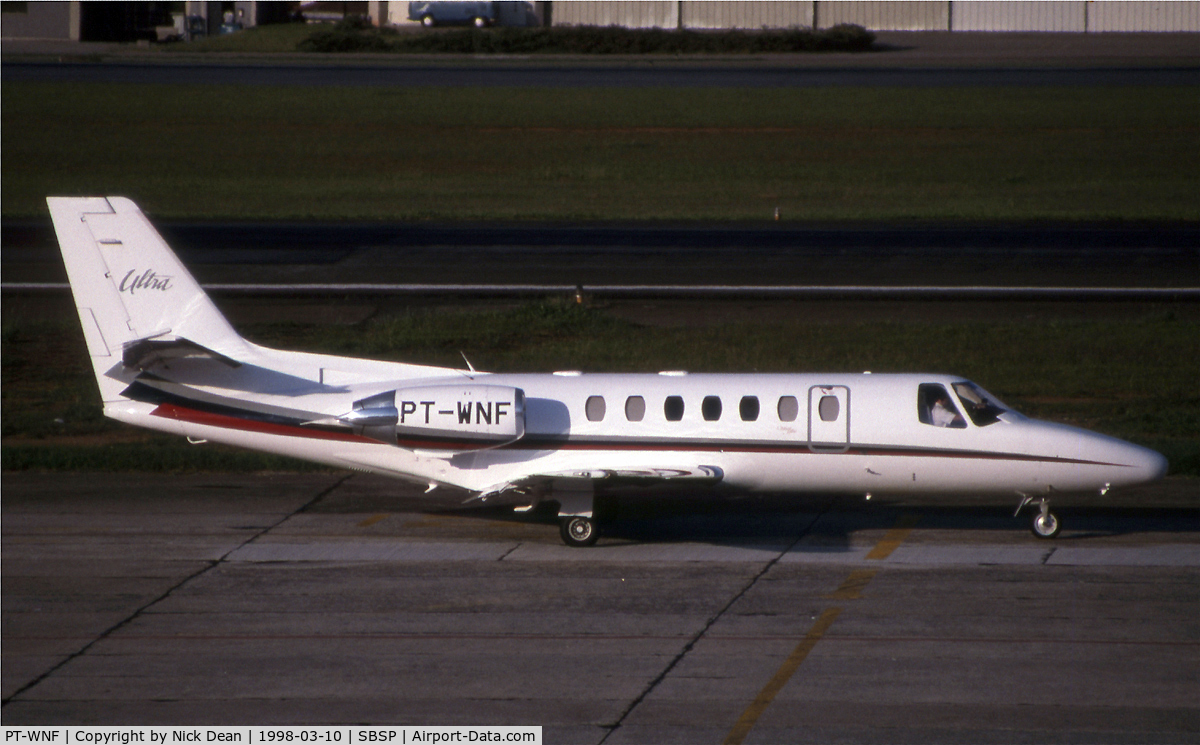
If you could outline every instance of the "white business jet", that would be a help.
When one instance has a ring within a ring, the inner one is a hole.
[[[429,486],[460,486],[480,500],[500,500],[526,510],[544,501],[557,503],[563,541],[572,546],[592,545],[599,535],[593,504],[597,489],[657,484],[728,488],[742,491],[881,495],[971,493],[1009,495],[1023,508],[1034,502],[1033,533],[1054,538],[1061,526],[1048,501],[1053,493],[1098,491],[1156,480],[1166,472],[1166,458],[1153,451],[1091,431],[1025,418],[970,381],[943,374],[585,374],[578,372],[502,374],[275,350],[247,342],[232,328],[134,203],[125,198],[51,198],[48,202],[107,416],[141,427],[405,479]]]

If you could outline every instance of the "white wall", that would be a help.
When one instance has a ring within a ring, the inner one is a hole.
[[[951,3],[951,31],[1023,31],[1082,32],[1086,31],[1088,3],[1076,1],[1011,0],[1005,1],[979,0],[966,0]]]
[[[743,0],[683,0],[679,6],[684,28],[711,29],[746,29],[812,27],[813,2],[809,1],[750,2]]]
[[[1106,32],[1200,32],[1200,2],[1160,2],[1107,0],[1103,2],[1087,3],[1089,31]]]
[[[826,28],[842,23],[854,23],[870,30],[955,31],[1131,32],[1159,31],[1200,32],[1200,0],[1156,2],[1141,0],[748,0],[560,0],[551,4],[553,25],[617,25],[633,28],[749,28],[807,26]]]
[[[71,2],[27,2],[22,12],[8,12],[0,13],[0,36],[6,39],[37,39],[78,41],[80,37],[80,10],[78,1]]]
[[[833,0],[828,2],[816,2],[814,10],[817,28],[827,28],[841,24],[854,24],[870,30],[898,30],[907,31],[930,30],[949,30],[950,3],[946,2],[927,2],[920,0],[897,0],[893,2],[883,1]]]
[[[554,2],[552,8],[552,25],[620,26],[631,28],[677,28],[679,20],[679,3],[674,0],[574,0],[567,2]]]

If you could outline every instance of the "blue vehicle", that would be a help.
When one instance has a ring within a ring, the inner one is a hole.
[[[492,25],[496,19],[496,11],[493,2],[454,1],[449,0],[438,2],[410,2],[408,6],[408,19],[419,21],[426,27],[438,25],[474,25],[477,29]]]

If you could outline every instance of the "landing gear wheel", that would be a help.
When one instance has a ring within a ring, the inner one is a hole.
[[[421,18],[421,24],[426,28],[430,28],[434,26],[435,22],[434,18],[430,15],[426,15]]]
[[[599,530],[593,518],[578,516],[564,518],[561,523],[560,532],[562,539],[567,546],[574,547],[588,547],[595,544],[599,536]]]
[[[1054,513],[1047,511],[1035,513],[1032,519],[1031,528],[1034,535],[1040,538],[1047,539],[1051,539],[1057,536],[1061,530],[1061,523]]]
[[[487,20],[482,17],[475,17],[473,20],[473,25],[477,28],[483,28],[487,26]]]

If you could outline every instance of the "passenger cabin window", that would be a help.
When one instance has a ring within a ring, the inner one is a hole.
[[[756,421],[760,412],[760,407],[758,398],[754,396],[744,396],[739,403],[739,412],[740,416],[743,421]]]
[[[939,384],[920,384],[918,394],[918,407],[920,420],[923,424],[946,428],[966,428],[965,420],[959,412],[945,387]]]
[[[797,400],[794,396],[784,396],[779,399],[777,407],[777,411],[780,421],[788,422],[795,421],[799,412],[799,408]]]
[[[585,407],[586,416],[589,421],[603,421],[606,411],[606,405],[603,396],[592,396],[587,399]]]
[[[716,421],[720,419],[722,411],[722,404],[720,398],[716,396],[706,396],[702,401],[701,408],[702,416],[705,421]]]
[[[684,402],[681,396],[669,396],[665,399],[664,406],[664,412],[665,418],[669,421],[679,421],[683,418],[684,410]]]
[[[645,402],[643,397],[639,396],[631,396],[627,398],[625,405],[625,414],[628,421],[642,421],[645,414]]]
[[[840,404],[839,399],[835,396],[824,396],[819,400],[818,407],[819,416],[822,421],[829,422],[837,421],[840,413]]]

